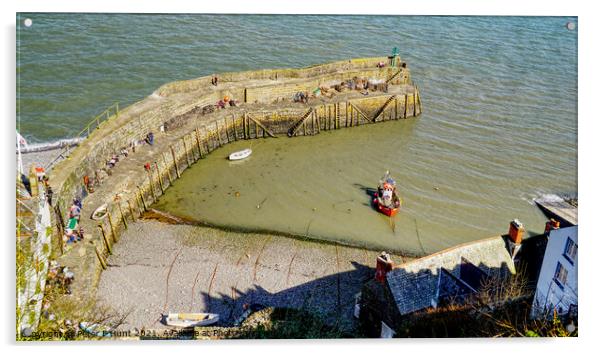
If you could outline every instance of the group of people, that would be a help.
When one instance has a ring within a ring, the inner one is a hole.
[[[111,155],[107,162],[107,174],[112,174],[108,171],[117,165],[121,157],[126,158],[129,154],[127,147],[122,147],[119,151],[119,153]],[[154,134],[150,131],[146,136],[141,142],[148,143],[146,144],[153,145],[154,143]],[[132,151],[135,151],[135,144],[132,144]]]
[[[69,209],[69,216],[66,228],[65,229],[64,241],[68,244],[70,243],[74,243],[83,239],[84,237],[84,232],[83,228],[79,224],[81,214],[82,204],[79,199],[75,198],[72,204]]]
[[[220,100],[216,103],[216,107],[220,109],[223,109],[227,107],[225,106],[230,106],[234,107],[238,106],[238,104],[237,100],[231,99],[230,100],[229,96],[224,96],[224,98]]]
[[[309,99],[309,93],[307,92],[298,92],[294,94],[293,99],[294,102],[305,103],[307,103]]]

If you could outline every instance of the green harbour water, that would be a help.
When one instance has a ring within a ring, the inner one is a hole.
[[[543,231],[545,219],[533,204],[531,199],[549,194],[577,193],[577,31],[566,30],[569,17],[497,17],[198,15],[18,14],[18,19],[32,18],[32,27],[17,23],[18,129],[31,142],[46,142],[73,136],[94,115],[118,100],[123,107],[146,97],[163,83],[228,71],[305,66],[349,58],[387,55],[395,45],[412,71],[413,80],[420,88],[424,113],[418,118],[327,132],[311,137],[264,139],[227,145],[192,167],[156,204],[157,208],[218,225],[277,231],[395,251],[428,253],[466,241],[505,233],[510,219],[519,218],[530,232]],[[366,188],[373,188],[387,168],[397,178],[404,204],[392,227],[388,219],[372,210]],[[254,152],[248,160],[232,163],[225,159],[228,154],[251,144]]]

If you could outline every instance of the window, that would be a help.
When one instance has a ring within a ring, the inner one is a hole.
[[[575,260],[577,253],[577,246],[574,241],[570,238],[567,238],[563,255],[571,264],[573,264]]]
[[[561,289],[564,289],[564,285],[566,284],[568,271],[563,267],[561,263],[557,263],[556,271],[555,272],[554,279],[553,279],[556,283]]]

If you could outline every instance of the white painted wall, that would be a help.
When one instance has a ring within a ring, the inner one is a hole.
[[[381,334],[380,338],[393,338],[395,334],[395,331],[388,326],[388,325],[381,321]]]
[[[546,307],[549,309],[555,308],[559,314],[565,314],[568,310],[571,304],[578,305],[578,250],[572,263],[564,256],[567,239],[570,238],[578,245],[578,226],[573,226],[550,231],[548,242],[537,285],[532,312],[532,316],[540,316],[546,313]],[[563,288],[554,281],[558,262],[567,270],[566,282]]]

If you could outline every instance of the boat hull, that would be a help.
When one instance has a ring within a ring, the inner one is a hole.
[[[108,212],[108,205],[105,203],[99,207],[92,213],[91,218],[91,219],[96,220],[101,220],[105,218],[107,216]]]
[[[390,208],[383,206],[379,204],[378,207],[379,211],[384,214],[390,217],[391,217],[395,216],[398,212],[398,209],[400,208]]]
[[[395,216],[398,212],[399,208],[395,207],[396,208],[392,208],[382,205],[384,204],[379,203],[378,198],[374,198],[373,202],[378,211],[390,217],[391,217]]]
[[[189,314],[177,313],[169,313],[165,318],[165,325],[183,328],[195,327],[200,326],[205,326],[213,324],[219,321],[219,315],[215,314],[205,313],[193,313]]]
[[[229,160],[233,161],[245,159],[251,155],[252,151],[251,149],[247,149],[239,151],[233,153],[229,155]]]
[[[396,192],[394,192],[393,197],[393,205],[387,206],[382,202],[380,196],[381,190],[380,187],[374,195],[373,204],[376,209],[380,212],[390,217],[394,217],[398,212],[402,202]]]

